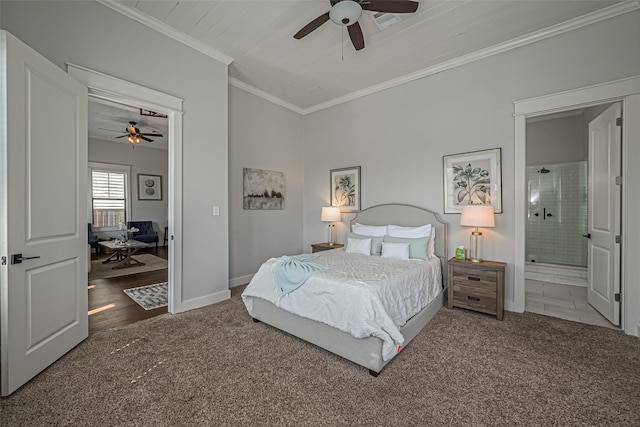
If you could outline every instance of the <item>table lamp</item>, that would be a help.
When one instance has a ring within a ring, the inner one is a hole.
[[[478,231],[478,227],[495,227],[494,210],[493,206],[487,205],[467,205],[462,208],[462,212],[460,221],[460,225],[465,226],[474,226],[476,230],[471,233],[468,259],[473,262],[482,262],[482,260],[479,252],[482,246],[482,232]]]
[[[329,230],[328,235],[329,233],[329,238],[328,242],[330,246],[334,244],[334,230],[335,226],[334,222],[338,222],[341,221],[341,215],[339,207],[323,207],[321,215],[321,221],[325,222],[329,222]]]

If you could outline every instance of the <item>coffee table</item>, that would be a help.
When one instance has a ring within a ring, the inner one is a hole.
[[[129,240],[126,242],[121,242],[113,240],[109,241],[99,241],[98,244],[115,252],[113,254],[103,261],[103,265],[114,261],[116,263],[111,269],[119,269],[137,266],[142,266],[146,264],[132,257],[132,255],[136,254],[140,249],[148,247],[146,243],[134,240]]]

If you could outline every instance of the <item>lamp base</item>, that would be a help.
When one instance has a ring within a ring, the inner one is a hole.
[[[483,262],[483,260],[478,258],[471,258],[467,260],[471,261],[469,262],[479,263]]]

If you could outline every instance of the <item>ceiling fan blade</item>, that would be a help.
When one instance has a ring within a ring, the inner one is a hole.
[[[116,139],[121,138],[123,138],[129,136],[129,134],[125,134],[120,136],[115,137]]]
[[[294,36],[295,39],[300,39],[304,37],[310,33],[315,30],[330,19],[329,16],[329,12],[327,12],[320,16],[309,23],[297,32]]]
[[[147,133],[145,134],[144,135],[144,136],[151,137],[156,137],[160,138],[164,136],[162,134],[152,133],[151,134]]]
[[[114,132],[122,133],[125,131],[117,130],[103,128],[99,128],[97,129],[102,130]]]
[[[355,23],[347,27],[350,38],[356,51],[364,48],[365,46],[363,34],[359,23],[355,21]]]
[[[147,137],[143,135],[139,135],[140,138],[146,141],[153,142],[153,140],[148,138]]]
[[[361,3],[362,8],[365,10],[380,12],[391,13],[411,13],[416,12],[418,7],[419,3],[415,1],[405,0],[373,0]]]

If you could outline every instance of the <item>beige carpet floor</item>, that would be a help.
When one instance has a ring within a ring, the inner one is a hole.
[[[112,267],[116,264],[114,263],[103,264],[102,261],[105,259],[96,260],[91,261],[91,270],[89,274],[89,280],[96,279],[109,278],[157,270],[167,268],[167,260],[164,259],[151,254],[146,254],[144,253],[134,255],[133,257],[146,265],[113,270]]]
[[[503,323],[490,316],[459,310],[442,309],[424,330],[374,379],[367,370],[261,323],[252,323],[235,289],[231,300],[178,315],[166,314],[125,327],[96,333],[13,395],[0,401],[0,424],[9,426],[46,425],[240,426],[271,425],[308,426],[428,426],[461,425],[485,426],[506,425],[573,425],[640,426],[640,339],[612,330],[534,314],[507,313]]]

